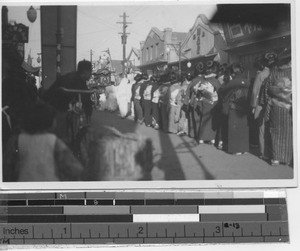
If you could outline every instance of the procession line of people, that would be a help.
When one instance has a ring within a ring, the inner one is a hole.
[[[291,70],[287,63],[279,65],[277,55],[273,52],[268,52],[256,59],[255,64],[258,70],[253,84],[244,76],[244,67],[239,63],[234,63],[230,65],[223,64],[213,61],[209,61],[198,64],[194,72],[187,73],[181,80],[177,73],[171,71],[158,76],[149,76],[145,73],[138,73],[133,80],[123,79],[122,88],[118,88],[117,93],[127,88],[126,101],[118,105],[122,118],[132,114],[136,122],[158,130],[179,135],[186,135],[192,138],[199,144],[207,144],[212,145],[231,154],[240,155],[250,152],[250,142],[254,136],[259,142],[260,157],[273,165],[284,164],[293,164],[292,125]],[[131,87],[131,95],[127,91]],[[258,127],[254,131],[252,127]],[[253,136],[253,131],[257,132]]]

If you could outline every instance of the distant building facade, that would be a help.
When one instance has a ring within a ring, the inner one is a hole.
[[[127,58],[128,68],[136,68],[140,65],[141,59],[141,53],[140,49],[139,49],[132,47],[128,57]]]
[[[177,43],[183,40],[187,33],[182,33],[174,32],[169,28],[164,29],[164,31],[160,31],[157,27],[153,27],[146,38],[146,40],[141,42],[141,61],[139,67],[142,71],[147,72],[150,74],[155,74],[159,72],[168,65],[169,61],[173,59],[174,55],[170,49],[171,44]]]
[[[224,51],[227,47],[225,36],[221,25],[211,24],[205,15],[199,14],[191,29],[187,32],[174,32],[169,28],[165,28],[163,32],[156,28],[151,29],[145,41],[141,42],[141,63],[139,67],[142,71],[146,71],[154,73],[163,69],[168,68],[178,72],[181,68],[181,73],[193,71],[198,63],[210,59],[214,59],[221,63],[228,63],[227,51]]]
[[[193,71],[198,63],[207,60],[216,60],[222,64],[228,62],[228,58],[227,54],[224,50],[227,46],[222,26],[210,23],[206,16],[200,13],[197,17],[192,27],[187,34],[181,45],[181,66],[182,72]],[[169,65],[178,67],[178,56],[176,62],[170,62]]]

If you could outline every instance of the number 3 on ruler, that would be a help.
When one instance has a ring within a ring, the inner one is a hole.
[[[220,226],[216,226],[216,231],[214,232],[219,233],[221,232],[221,230]]]

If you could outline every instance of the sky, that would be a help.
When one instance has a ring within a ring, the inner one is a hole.
[[[90,50],[93,50],[93,60],[99,59],[103,52],[109,48],[113,59],[121,60],[123,56],[123,48],[121,42],[122,25],[116,22],[122,22],[122,16],[125,11],[127,17],[127,22],[131,22],[128,26],[126,32],[130,33],[127,38],[126,55],[127,57],[132,47],[140,48],[140,41],[145,40],[152,27],[156,27],[161,30],[165,28],[172,28],[173,31],[180,32],[188,32],[193,25],[196,19],[199,14],[205,14],[209,19],[216,10],[216,5],[209,5],[195,2],[189,3],[177,1],[159,2],[131,2],[121,1],[123,2],[111,3],[95,2],[88,4],[80,2],[74,3],[78,4],[77,15],[77,61],[84,59],[90,60]],[[29,27],[29,43],[25,45],[25,60],[29,52],[33,58],[33,64],[37,65],[36,59],[41,51],[40,32],[40,11],[37,10],[38,18],[33,24],[28,21],[26,13],[30,6],[20,3],[12,5],[7,4],[8,8],[8,17],[9,21],[15,21],[18,23],[22,23]],[[38,9],[40,5],[33,5],[33,7]]]

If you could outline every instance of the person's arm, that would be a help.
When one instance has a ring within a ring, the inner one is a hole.
[[[55,146],[55,150],[54,154],[56,165],[56,169],[57,175],[61,181],[78,181],[82,180],[83,174],[83,167],[80,162],[76,159],[71,151],[61,140],[57,138],[56,141]]]

